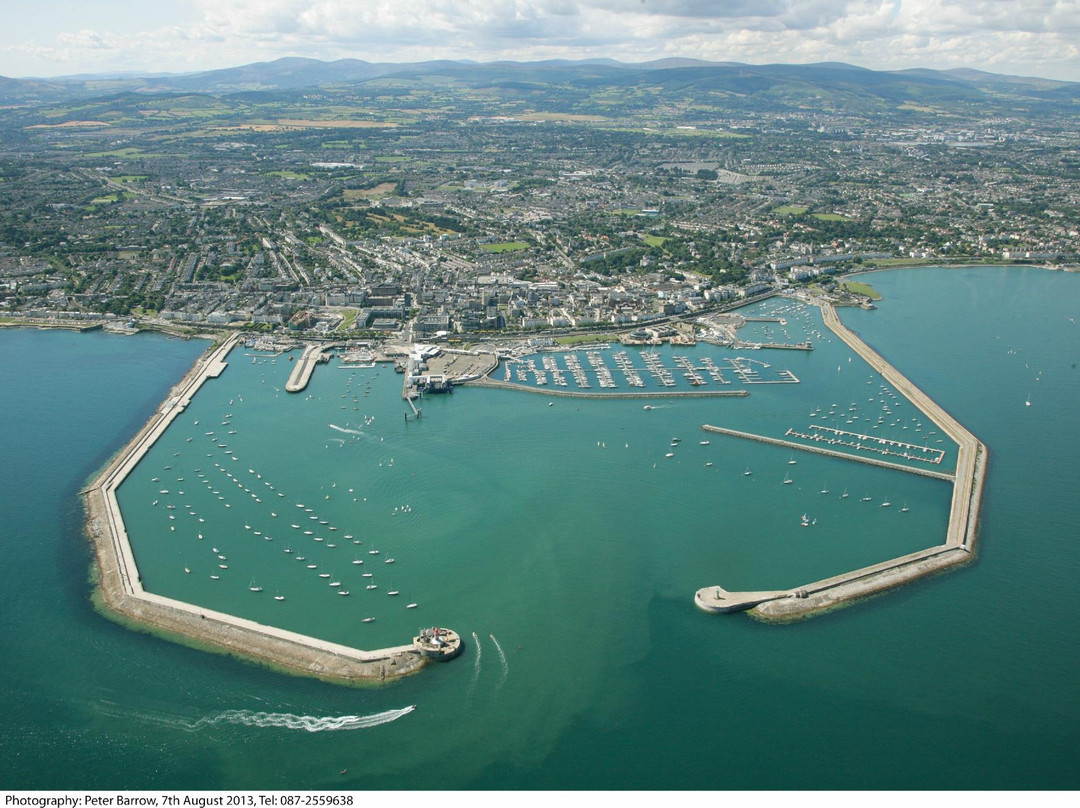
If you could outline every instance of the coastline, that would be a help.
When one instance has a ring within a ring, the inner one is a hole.
[[[235,334],[226,341],[207,350],[177,384],[160,407],[120,452],[110,459],[81,494],[85,513],[84,532],[94,547],[96,584],[93,599],[99,610],[116,621],[172,639],[179,636],[196,647],[219,652],[295,674],[306,675],[341,684],[377,684],[421,670],[429,660],[412,644],[370,651],[365,651],[261,624],[147,592],[143,588],[116,497],[116,490],[162,433],[184,409],[206,379],[218,377],[227,365],[225,358],[242,337]]]

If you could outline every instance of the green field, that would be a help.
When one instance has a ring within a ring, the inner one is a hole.
[[[822,221],[849,221],[849,217],[840,214],[832,213],[815,213],[811,215],[812,217]]]
[[[646,234],[640,236],[640,237],[644,243],[651,247],[661,247],[668,238],[650,234]]]
[[[492,253],[513,252],[528,249],[530,245],[526,243],[516,241],[514,242],[503,242],[481,245],[481,250]]]
[[[802,215],[809,209],[804,205],[788,205],[784,205],[773,209],[773,213],[780,215]]]
[[[883,297],[873,287],[866,283],[854,281],[844,281],[842,285],[844,288],[852,293],[868,297],[874,301],[879,301]]]

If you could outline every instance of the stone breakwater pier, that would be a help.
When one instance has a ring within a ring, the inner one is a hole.
[[[843,325],[831,304],[822,302],[821,306],[825,324],[958,445],[958,451],[948,527],[944,543],[903,556],[787,590],[730,592],[718,586],[701,588],[695,595],[695,604],[705,611],[717,613],[750,610],[752,615],[765,620],[784,622],[805,618],[887,590],[970,561],[976,546],[978,517],[983,491],[988,455],[986,446],[930,398]],[[706,425],[707,430],[786,446],[793,449],[816,452],[919,474],[948,479],[949,475],[776,439],[736,432]]]
[[[115,492],[208,378],[216,378],[227,368],[226,357],[241,339],[237,335],[202,356],[138,433],[82,493],[86,514],[85,531],[93,543],[99,576],[98,591],[104,607],[116,617],[167,635],[181,635],[202,647],[298,673],[340,683],[352,684],[378,682],[419,671],[431,659],[449,659],[461,651],[460,636],[443,628],[434,651],[431,642],[422,637],[407,645],[367,651],[314,638],[150,593],[144,590]]]
[[[286,392],[295,393],[303,391],[307,386],[317,364],[328,361],[329,356],[323,353],[324,348],[330,347],[319,344],[306,346],[300,358],[296,363],[285,386]]]

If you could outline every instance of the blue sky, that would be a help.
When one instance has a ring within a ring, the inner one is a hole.
[[[5,10],[0,33],[0,75],[16,77],[66,75],[93,72],[190,72],[296,55],[322,59],[357,58],[372,61],[417,61],[435,58],[488,60],[609,57],[631,62],[674,56],[752,63],[842,61],[876,69],[971,67],[989,71],[1080,81],[1080,0],[163,0],[35,0]]]

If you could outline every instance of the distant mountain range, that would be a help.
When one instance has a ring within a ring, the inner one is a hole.
[[[291,93],[323,87],[360,86],[378,80],[395,80],[395,85],[430,84],[432,77],[443,77],[457,87],[499,89],[511,94],[528,90],[550,93],[560,87],[576,98],[601,89],[658,87],[680,93],[687,92],[780,108],[799,107],[809,101],[813,107],[884,109],[929,107],[966,108],[967,112],[1008,110],[1012,105],[1052,107],[1062,111],[1078,109],[1080,83],[1002,75],[968,69],[876,71],[841,63],[756,65],[674,58],[631,64],[608,59],[484,63],[442,60],[416,63],[374,63],[350,58],[329,62],[305,58],[284,58],[273,61],[189,74],[118,74],[84,75],[44,79],[17,79],[0,77],[0,105],[47,104],[129,93],[146,94],[194,93],[221,96],[256,93]]]

